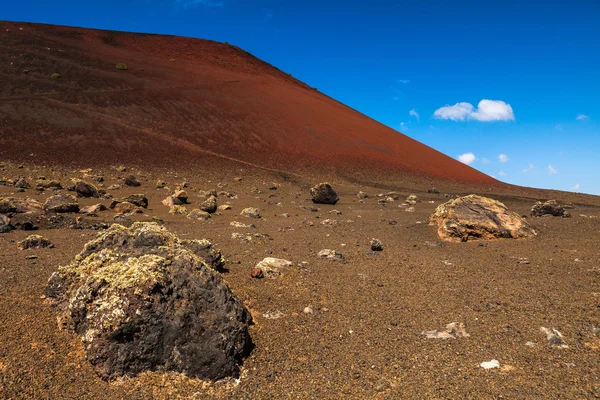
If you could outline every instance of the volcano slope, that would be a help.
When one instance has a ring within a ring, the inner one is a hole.
[[[0,197],[29,197],[41,201],[65,189],[35,190],[40,176],[69,187],[72,179],[103,180],[94,184],[108,193],[99,199],[77,199],[81,207],[144,192],[150,203],[143,213],[120,218],[111,209],[77,219],[77,213],[48,221],[35,232],[51,240],[55,248],[18,250],[18,243],[31,233],[19,230],[0,234],[0,399],[163,399],[184,398],[253,399],[542,398],[592,398],[600,395],[600,318],[597,310],[600,300],[600,202],[599,197],[505,186],[353,111],[236,48],[222,44],[190,39],[2,22],[0,32],[2,90],[0,137]],[[240,378],[209,382],[175,373],[146,372],[112,382],[102,381],[88,362],[79,337],[57,328],[57,312],[43,296],[48,277],[62,265],[67,265],[97,233],[89,227],[116,222],[159,221],[182,239],[208,238],[227,258],[223,278],[252,314],[251,336],[255,347],[242,366]],[[538,233],[533,239],[458,243],[442,242],[427,221],[438,205],[456,194],[480,193],[501,201],[520,215],[527,215],[537,200],[552,199],[573,205],[570,218],[527,218]],[[173,214],[160,201],[184,185],[189,197],[188,211],[199,207],[210,191],[216,191],[218,205],[230,205],[204,221]],[[277,278],[252,279],[250,270],[265,257],[283,258],[292,262]],[[308,189],[323,178],[330,182],[341,199],[334,205],[313,204]],[[451,322],[463,323],[468,336],[450,340],[428,339],[421,332],[441,329]],[[569,348],[551,348],[541,327],[560,330]],[[316,254],[323,249],[335,249],[344,255],[344,261],[320,259]],[[245,207],[258,207],[263,218],[253,219],[239,215]],[[402,200],[414,192],[420,200],[409,213]],[[371,238],[381,239],[383,252],[370,251]],[[23,177],[33,188],[18,189],[11,182]],[[392,189],[400,195],[398,201],[379,202]],[[138,188],[123,185],[130,173],[142,184]],[[501,368],[485,370],[479,364],[497,359]],[[128,70],[116,70],[116,63],[126,63]],[[440,194],[426,192],[435,185]]]

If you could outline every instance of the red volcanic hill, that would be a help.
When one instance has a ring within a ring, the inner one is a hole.
[[[25,159],[33,153],[36,159],[48,162],[89,165],[133,161],[165,166],[184,166],[209,154],[288,172],[313,169],[343,172],[375,170],[397,176],[425,176],[475,184],[496,185],[497,181],[398,132],[332,99],[237,47],[212,41],[179,37],[106,31],[24,23],[0,22],[0,156],[4,159]],[[127,70],[116,69],[118,62],[127,65]]]

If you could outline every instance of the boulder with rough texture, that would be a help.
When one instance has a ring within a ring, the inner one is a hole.
[[[0,214],[14,213],[17,212],[17,208],[14,201],[16,199],[12,198],[1,198],[0,201]]]
[[[57,213],[75,213],[79,212],[79,206],[76,199],[73,195],[67,194],[60,194],[49,197],[44,204],[44,210]]]
[[[3,215],[0,214],[0,233],[5,233],[10,231],[14,229],[9,218],[7,216]]]
[[[312,197],[312,202],[319,204],[330,204],[334,205],[339,201],[339,197],[329,183],[319,183],[310,189],[310,193]]]
[[[141,186],[140,182],[136,179],[136,177],[132,175],[128,175],[125,179],[124,181],[125,185],[132,187],[137,187]]]
[[[211,249],[210,243],[204,240],[181,240],[156,223],[134,223],[129,229],[117,224],[86,244],[82,252],[68,265],[60,267],[49,279],[45,294],[62,311],[58,321],[64,321],[64,326],[79,335],[87,358],[100,377],[106,380],[113,380],[122,376],[132,376],[145,371],[175,371],[203,379],[216,379],[239,374],[239,364],[251,349],[251,339],[247,330],[252,317],[243,304],[231,291],[221,276],[211,268],[212,259],[206,257],[207,251]]]
[[[80,208],[79,213],[83,214],[87,214],[94,215],[98,213],[99,212],[107,210],[107,207],[100,203],[94,205],[83,207]]]
[[[293,263],[287,260],[270,257],[265,258],[254,267],[251,272],[251,276],[258,278],[266,277],[269,278],[276,278],[281,275],[280,270],[291,266]]]
[[[564,216],[568,215],[563,206],[557,203],[556,200],[549,200],[545,202],[538,201],[533,207],[532,206],[531,215],[536,217],[540,217],[545,215],[558,216],[564,217]]]
[[[135,213],[143,213],[143,209],[132,203],[125,201],[121,202],[119,202],[113,207],[113,211],[117,214],[126,215],[131,215]]]
[[[185,206],[181,205],[175,205],[171,207],[169,211],[170,214],[179,215],[187,214],[187,209]]]
[[[36,187],[46,189],[62,189],[62,185],[57,181],[56,180],[38,179],[36,182]]]
[[[211,195],[208,199],[201,203],[200,208],[201,210],[212,214],[216,212],[217,208],[217,199],[216,197]]]
[[[211,218],[210,214],[207,212],[203,211],[199,209],[193,209],[187,216],[188,219],[199,220],[207,220]]]
[[[496,200],[476,195],[469,195],[451,200],[438,206],[435,212],[430,218],[430,225],[437,225],[439,237],[448,241],[463,242],[471,240],[487,240],[505,238],[528,238],[536,235],[536,231],[519,215],[508,210],[504,204]]]
[[[258,208],[249,207],[244,209],[240,212],[240,215],[245,216],[251,218],[260,218],[260,212]]]
[[[97,188],[93,185],[87,182],[83,181],[80,180],[75,183],[75,191],[78,197],[80,197],[91,198],[89,197],[98,198],[99,194]]]
[[[23,178],[19,178],[15,183],[14,186],[17,188],[23,189],[27,189],[31,187],[30,186],[28,182]]]
[[[147,197],[143,194],[133,194],[128,196],[121,199],[121,201],[131,203],[139,207],[146,208],[148,207],[148,201]]]
[[[23,250],[33,248],[53,248],[54,244],[49,240],[39,235],[31,235],[26,238],[18,243],[18,247]]]

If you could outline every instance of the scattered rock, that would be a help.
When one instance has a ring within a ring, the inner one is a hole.
[[[292,262],[282,259],[268,257],[265,258],[255,266],[251,272],[251,276],[258,278],[261,273],[256,270],[259,270],[263,273],[261,277],[272,278],[277,278],[281,274],[280,270],[292,265]]]
[[[78,197],[91,198],[89,197],[98,198],[99,194],[97,188],[93,185],[87,182],[83,181],[80,180],[75,183],[75,191]]]
[[[486,240],[502,238],[528,238],[537,234],[535,230],[531,228],[527,221],[517,214],[509,211],[502,202],[476,195],[469,195],[451,200],[438,206],[435,212],[430,218],[430,225],[437,225],[439,238],[449,241],[464,242],[470,240]]]
[[[253,278],[260,279],[264,278],[264,273],[262,269],[261,268],[253,267],[251,271],[251,277]]]
[[[174,198],[180,201],[180,204],[187,204],[188,202],[188,197],[187,193],[183,190],[176,190],[174,194],[173,195]]]
[[[173,196],[168,196],[168,197],[163,200],[162,199],[162,204],[166,206],[171,208],[176,205],[182,205],[182,202],[177,198]]]
[[[330,249],[324,249],[320,251],[319,251],[317,255],[320,258],[322,258],[334,260],[343,260],[344,258],[342,254],[334,250]]]
[[[224,211],[227,210],[231,210],[231,206],[226,204],[218,206],[218,210]]]
[[[308,306],[304,308],[303,311],[304,314],[312,314],[314,313],[314,309],[313,311],[312,307]]]
[[[369,197],[368,194],[362,191],[360,191],[357,193],[357,197],[360,199],[365,199]]]
[[[27,189],[31,187],[30,186],[28,182],[23,178],[19,178],[15,183],[14,186],[17,188],[23,189]]]
[[[397,192],[393,192],[393,191],[388,193],[384,196],[388,199],[392,199],[390,200],[395,201],[399,200],[400,196]]]
[[[482,362],[480,365],[482,368],[487,369],[499,368],[500,366],[500,364],[498,360],[493,359],[490,361],[486,362]]]
[[[538,201],[532,208],[531,211],[531,215],[535,217],[540,217],[545,215],[558,216],[563,217],[568,214],[563,207],[556,202],[556,200],[549,200],[545,202]]]
[[[373,238],[370,243],[370,247],[372,251],[382,251],[383,249],[383,245],[381,241],[379,239]]]
[[[50,277],[45,293],[61,310],[60,320],[71,322],[66,326],[79,335],[87,358],[99,376],[105,380],[113,380],[123,376],[132,376],[145,371],[175,371],[203,379],[216,379],[239,374],[238,364],[249,352],[252,347],[248,329],[252,317],[241,301],[235,297],[225,282],[189,244],[154,223],[134,223],[129,229],[116,224],[96,239],[86,244],[82,252],[69,265],[61,267]]]
[[[569,348],[568,344],[564,340],[562,334],[557,330],[553,328],[549,329],[541,326],[540,330],[546,335],[548,342],[549,346],[555,348]]]
[[[448,324],[444,330],[440,330],[426,331],[422,332],[422,336],[423,335],[430,339],[454,339],[466,337],[470,336],[466,331],[463,323],[454,322],[449,324]]]
[[[11,225],[10,220],[7,216],[3,215],[0,214],[0,233],[5,233],[10,231],[14,229],[15,228]]]
[[[319,183],[309,190],[312,197],[312,201],[317,204],[330,204],[335,205],[339,200],[337,193],[333,189],[329,183]]]
[[[39,235],[30,235],[25,239],[19,242],[18,241],[18,245],[19,249],[23,250],[33,248],[53,248],[54,244],[49,240]]]
[[[244,209],[240,212],[240,215],[245,216],[251,218],[260,218],[260,212],[258,208],[249,207]]]
[[[106,189],[111,190],[117,190],[121,189],[121,185],[117,184],[112,184],[114,185],[111,185]]]
[[[203,211],[199,209],[193,209],[187,216],[188,219],[203,220],[207,220],[211,218],[210,214],[207,212]]]
[[[147,208],[149,203],[147,197],[143,194],[132,194],[132,195],[125,197],[120,200],[123,202],[128,202],[142,208]]]
[[[60,213],[75,213],[79,212],[79,206],[76,198],[72,195],[63,193],[49,197],[44,204],[44,209],[51,212]]]
[[[253,224],[247,225],[236,221],[232,221],[231,223],[230,221],[230,226],[232,226],[236,228],[245,228],[254,227],[254,225]]]
[[[435,188],[429,188],[427,192],[431,194],[440,194],[440,191]]]
[[[17,212],[17,208],[14,202],[13,203],[14,198],[3,198],[1,199],[0,200],[0,214],[4,214]]]
[[[175,205],[171,207],[169,211],[170,214],[179,215],[187,214],[187,210],[185,206],[181,205]]]
[[[62,186],[58,181],[54,180],[38,179],[36,182],[36,186],[37,188],[48,189],[62,189]]]
[[[125,215],[131,215],[137,213],[143,213],[143,209],[132,203],[125,201],[121,201],[123,202],[119,202],[114,206],[113,210],[116,214]]]
[[[417,196],[413,194],[411,194],[406,198],[405,203],[409,204],[410,205],[415,205],[419,201]]]
[[[408,207],[403,210],[406,212],[415,212],[415,208],[411,206],[412,207]]]
[[[165,184],[167,183],[161,180],[158,180],[155,185],[156,188],[160,189],[165,188],[167,184]]]
[[[134,187],[138,187],[142,185],[140,183],[136,178],[136,177],[132,175],[128,175],[125,179],[124,182],[126,186]]]
[[[99,212],[107,210],[107,207],[102,204],[99,203],[99,204],[83,207],[80,208],[79,213],[86,214],[96,214]]]
[[[212,213],[216,212],[217,208],[217,199],[215,196],[211,196],[203,202],[201,203],[200,208],[201,210],[212,214]]]

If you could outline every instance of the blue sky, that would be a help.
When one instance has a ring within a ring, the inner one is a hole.
[[[224,41],[241,47],[325,93],[383,123],[503,181],[520,185],[600,194],[600,0],[554,1],[447,1],[259,0],[54,0],[22,0],[4,3],[0,12],[0,20],[29,21],[109,29],[182,35]]]

